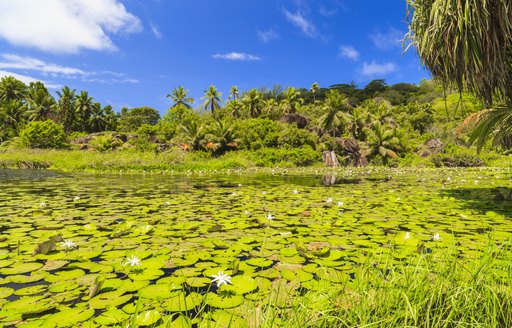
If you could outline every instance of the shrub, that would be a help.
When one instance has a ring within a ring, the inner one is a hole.
[[[92,139],[91,139],[90,143],[89,143],[91,147],[98,151],[103,152],[113,150],[117,147],[121,145],[122,145],[122,141],[120,139],[116,138],[115,138],[111,135],[100,135],[102,136],[97,136]]]
[[[309,146],[314,149],[316,146],[316,136],[312,133],[308,131],[303,129],[299,129],[295,124],[291,124],[281,123],[282,127],[279,134],[278,143],[279,148],[297,148],[305,146]]]
[[[446,153],[443,153],[432,156],[432,161],[436,167],[476,167],[485,165],[485,163],[476,153],[476,151],[470,149],[454,146],[447,148]]]
[[[242,120],[237,122],[234,129],[237,133],[241,142],[240,148],[256,150],[262,148],[270,147],[272,148],[278,146],[279,135],[282,128],[281,123],[267,119],[253,118],[254,119]]]
[[[34,121],[25,126],[20,132],[20,139],[24,145],[30,148],[64,148],[68,146],[66,135],[63,126],[50,120],[45,121]]]
[[[263,148],[256,151],[251,154],[254,156],[253,160],[257,166],[265,167],[286,166],[308,166],[320,161],[320,154],[309,146],[303,146],[305,147],[290,149],[285,149]]]

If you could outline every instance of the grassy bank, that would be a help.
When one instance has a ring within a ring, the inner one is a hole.
[[[242,151],[230,152],[218,157],[214,157],[205,152],[188,152],[176,149],[160,153],[130,150],[107,152],[68,150],[8,149],[0,153],[0,168],[21,169],[46,169],[70,172],[175,172],[202,171],[220,171],[232,169],[248,169],[261,167],[274,168],[284,168],[305,167],[322,168],[321,154],[311,149],[262,149],[255,151]],[[436,158],[423,158],[419,156],[408,156],[390,163],[391,167],[434,167]],[[480,154],[485,166],[510,167],[512,161],[510,156],[505,156],[490,152]]]

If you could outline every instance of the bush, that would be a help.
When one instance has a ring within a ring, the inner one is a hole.
[[[476,167],[485,165],[485,162],[478,156],[474,150],[454,146],[447,149],[446,153],[439,154],[432,156],[431,160],[436,167]]]
[[[278,140],[278,146],[281,148],[297,148],[302,147],[307,145],[314,149],[315,149],[316,145],[316,136],[312,133],[308,131],[303,129],[299,129],[295,124],[291,124],[281,123],[282,125]]]
[[[30,123],[20,131],[20,138],[22,143],[29,148],[64,148],[68,146],[66,135],[63,126],[50,120],[45,121],[35,121]]]
[[[263,148],[252,153],[253,159],[256,165],[261,167],[290,166],[308,166],[320,161],[321,155],[309,146],[303,146],[305,147],[290,149],[285,149]]]
[[[254,118],[255,119],[241,120],[236,123],[234,128],[241,142],[240,149],[248,149],[255,150],[268,147],[271,148],[277,147],[280,133],[282,127],[279,122],[273,121],[268,119]]]
[[[120,139],[116,138],[111,135],[101,135],[93,138],[89,143],[91,147],[98,151],[103,152],[113,150],[117,147],[121,146],[122,145],[122,141]]]

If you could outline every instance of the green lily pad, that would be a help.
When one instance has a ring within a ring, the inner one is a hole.
[[[143,288],[139,291],[139,297],[150,299],[166,299],[172,296],[172,294],[173,294],[169,288],[169,286],[165,284],[156,284],[154,285],[150,285]]]
[[[219,295],[211,292],[206,295],[205,303],[209,305],[216,308],[223,309],[227,309],[236,307],[240,305],[244,302],[244,297],[240,295],[235,295],[228,293],[223,294]]]
[[[85,321],[89,319],[94,315],[94,309],[70,308],[60,308],[58,312],[52,315],[47,318],[48,321],[56,323],[58,327],[76,327],[80,323]]]
[[[165,302],[163,308],[171,312],[182,312],[189,311],[200,305],[202,303],[203,297],[199,294],[193,292],[187,295],[183,292],[179,291],[173,295]]]
[[[148,310],[150,311],[145,311],[137,315],[135,321],[137,325],[142,326],[149,326],[153,325],[161,319],[161,314],[159,311],[153,310]]]
[[[44,266],[40,263],[34,262],[28,262],[24,263],[23,262],[19,263],[15,263],[13,264],[9,267],[5,267],[0,269],[0,274],[7,275],[14,275],[27,273],[38,270]]]
[[[232,277],[231,281],[231,285],[222,285],[220,288],[221,291],[231,291],[239,295],[241,295],[252,292],[256,290],[258,286],[255,279],[251,277],[241,275],[239,276]]]
[[[268,259],[262,258],[252,258],[248,260],[247,259],[246,263],[252,266],[255,266],[263,268],[271,266],[273,263],[273,261]]]
[[[14,293],[14,289],[6,287],[0,287],[0,299],[4,299],[10,296]]]
[[[114,291],[100,294],[94,297],[89,300],[89,305],[94,309],[103,309],[109,307],[116,307],[125,303],[132,299],[132,294],[122,295],[123,291]]]
[[[110,326],[121,323],[129,318],[129,314],[126,313],[122,310],[116,308],[112,308],[102,313],[97,317],[93,320],[97,323],[104,326]]]

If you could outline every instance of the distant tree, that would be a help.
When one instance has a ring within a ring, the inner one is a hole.
[[[92,112],[94,108],[95,104],[92,97],[90,97],[87,91],[81,91],[79,95],[74,99],[76,118],[75,117],[74,131],[81,131],[85,132],[89,130],[89,121]]]
[[[331,132],[333,137],[335,137],[338,130],[344,119],[344,112],[348,112],[350,110],[350,106],[347,99],[345,95],[341,94],[336,90],[330,90],[327,94],[326,99],[324,103],[323,110],[324,114],[319,118],[320,127],[326,131]]]
[[[249,115],[253,118],[258,117],[261,113],[261,109],[263,101],[262,93],[259,90],[255,89],[250,89],[249,91],[245,93],[242,99],[242,100],[246,105],[248,108]]]
[[[129,108],[123,108],[120,116],[119,123],[119,127],[121,131],[129,132],[133,132],[135,131],[144,124],[152,125],[156,125],[160,119],[160,115],[157,110],[146,106],[140,107],[128,109]]]
[[[241,140],[237,138],[235,130],[226,123],[226,121],[220,120],[216,120],[214,124],[211,126],[211,130],[208,136],[211,141],[211,146],[207,148],[217,154],[223,154],[224,152],[238,148],[240,141]]]
[[[12,100],[18,100],[23,102],[26,98],[27,86],[22,82],[11,76],[4,76],[0,81],[0,102],[6,103]]]
[[[27,116],[30,121],[39,120],[45,120],[50,118],[52,110],[55,106],[56,103],[54,98],[50,94],[45,86],[42,82],[31,82],[27,90],[26,95],[26,102],[28,109],[26,113]]]
[[[54,106],[54,111],[56,115],[56,122],[63,124],[64,128],[67,133],[70,133],[73,127],[76,115],[75,110],[75,97],[76,99],[75,89],[71,89],[67,86],[64,86],[61,90],[56,92],[59,97],[57,102]]]
[[[212,114],[214,114],[216,110],[220,108],[220,103],[222,102],[221,97],[222,93],[218,92],[215,86],[211,85],[211,87],[210,85],[206,91],[205,89],[205,95],[201,98],[204,99],[203,106],[204,110],[210,110]]]
[[[239,90],[237,86],[232,86],[230,90],[230,93],[228,99],[231,100],[238,100],[239,96]]]
[[[185,124],[180,126],[180,134],[184,142],[190,146],[194,150],[204,150],[206,145],[207,139],[207,132],[204,126],[197,122],[198,121],[193,120],[188,122]]]
[[[4,141],[13,137],[17,136],[20,129],[24,122],[25,107],[21,100],[17,99],[15,100],[11,100],[7,102],[0,102],[0,142]]]
[[[386,83],[384,79],[375,79],[377,80],[373,80],[366,85],[363,90],[365,94],[369,96],[370,97],[374,97],[378,95],[378,93],[384,92],[388,89],[388,85]]]
[[[191,104],[194,102],[194,99],[190,97],[187,97],[188,91],[189,90],[185,90],[182,86],[178,86],[178,87],[172,90],[170,94],[167,94],[167,97],[172,99],[171,100],[175,103],[172,105],[172,109],[173,108],[177,106],[183,106],[187,108],[192,108]]]
[[[283,101],[282,99],[281,104],[283,107],[283,112],[286,113],[296,113],[299,106],[303,104],[304,100],[300,97],[300,92],[295,89],[296,88],[290,87],[283,92]]]
[[[315,103],[316,99],[316,95],[320,89],[319,84],[316,82],[314,82],[311,87],[310,90],[313,95],[313,100]]]

